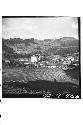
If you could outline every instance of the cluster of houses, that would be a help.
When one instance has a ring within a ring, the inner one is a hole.
[[[39,67],[39,66],[42,67],[54,68],[57,67],[66,67],[67,69],[67,66],[76,61],[79,61],[79,59],[76,60],[74,56],[68,55],[65,57],[63,57],[59,55],[54,55],[48,56],[46,60],[43,60],[44,56],[43,56],[40,54],[33,54],[31,57],[27,58],[20,58],[16,59],[16,62],[20,63],[26,66],[30,65],[28,64],[33,64],[34,66]],[[5,60],[5,63],[10,63],[10,61],[9,60]]]

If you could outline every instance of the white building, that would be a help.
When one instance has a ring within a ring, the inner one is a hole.
[[[34,55],[32,56],[31,57],[31,63],[36,63],[38,61],[36,56]]]
[[[70,61],[74,61],[74,57],[69,56],[67,59],[68,61],[72,60]]]

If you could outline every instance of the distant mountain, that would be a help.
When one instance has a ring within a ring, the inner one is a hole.
[[[62,37],[64,38],[56,39],[52,42],[55,42],[55,46],[67,47],[74,46],[78,46],[79,43],[78,40],[72,37]]]
[[[61,46],[65,47],[64,46],[70,47],[68,46],[78,46],[79,43],[78,40],[72,37],[62,37],[64,38],[60,38],[59,41],[61,44]]]
[[[73,48],[74,46],[74,50],[78,50],[77,49],[79,46],[79,40],[75,39],[77,38],[69,37],[62,37],[64,38],[57,39],[53,40],[55,39],[48,39],[40,40],[32,38],[30,39],[25,39],[25,40],[18,38],[6,39],[2,39],[2,43],[3,49],[5,45],[14,49],[15,50],[17,49],[22,51],[22,49],[24,54],[26,49],[26,53],[30,52],[28,53],[30,53],[38,51],[44,52],[45,51],[47,53],[52,52],[56,54],[58,53],[62,54],[60,53],[66,53],[70,51],[71,52],[73,52],[72,46]],[[71,46],[71,49],[68,48],[70,48]]]
[[[69,37],[62,37],[64,38],[57,39],[52,42],[53,46],[49,46],[51,47],[46,51],[44,52],[48,55],[53,54],[64,56],[67,54],[72,54],[78,52],[79,52],[79,40],[75,39],[77,38]]]
[[[29,46],[31,43],[36,44],[34,40],[34,38],[28,39],[23,39],[25,40],[18,38],[14,38],[10,39],[2,39],[2,43],[3,43],[9,46],[12,46],[16,44],[26,44],[24,45]]]

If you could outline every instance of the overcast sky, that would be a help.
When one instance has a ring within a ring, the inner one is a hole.
[[[2,37],[5,38],[20,38],[25,39],[29,38],[42,39],[51,39],[49,38],[54,39],[64,37],[74,37],[78,39],[78,21],[76,17],[52,17],[54,18],[50,17],[52,18],[3,18],[2,21]]]

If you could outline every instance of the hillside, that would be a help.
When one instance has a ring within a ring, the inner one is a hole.
[[[21,54],[19,53],[23,54],[27,53],[25,54],[34,53],[38,51],[41,51],[41,53],[50,53],[50,51],[56,54],[69,53],[67,52],[71,53],[69,52],[74,52],[78,51],[79,45],[79,41],[76,39],[72,37],[64,37],[62,38],[53,40],[53,39],[38,40],[33,38],[29,39],[27,39],[23,40],[19,38],[9,39],[2,39],[2,46],[5,51],[7,51],[7,49],[6,50],[5,47],[6,45],[6,49],[7,47],[13,48],[14,51],[19,54]]]

